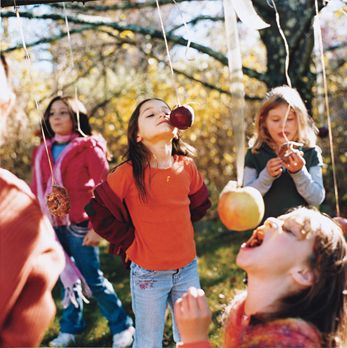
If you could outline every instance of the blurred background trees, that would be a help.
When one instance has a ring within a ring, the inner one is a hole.
[[[17,104],[9,125],[9,138],[6,146],[0,149],[1,165],[29,181],[32,148],[41,140],[35,134],[39,127],[39,120],[49,100],[57,94],[74,94],[77,87],[79,98],[87,105],[94,129],[105,137],[113,157],[111,166],[119,162],[125,149],[127,120],[138,101],[145,97],[158,96],[173,106],[176,102],[174,86],[169,67],[155,1],[110,1],[66,2],[65,9],[61,3],[25,6],[19,9],[26,44],[31,55],[31,66],[25,63],[19,24],[12,7],[3,8],[1,25],[2,49],[10,62],[17,98]],[[235,179],[233,132],[227,119],[229,114],[230,98],[222,4],[220,0],[202,1],[176,0],[176,6],[172,1],[162,0],[160,2],[178,89],[182,102],[192,104],[196,114],[196,124],[184,133],[184,139],[198,149],[197,163],[204,173],[215,203],[222,187],[229,179]],[[347,215],[347,180],[342,173],[346,170],[347,137],[346,88],[346,36],[342,34],[347,23],[346,8],[341,1],[318,1],[321,18],[333,131],[341,209],[343,214]],[[257,13],[272,26],[259,32],[249,29],[243,23],[239,24],[247,105],[247,139],[251,136],[254,113],[268,89],[286,82],[284,71],[285,49],[277,26],[271,1],[253,0]],[[289,74],[293,84],[301,93],[318,126],[326,126],[326,113],[318,107],[322,92],[317,90],[316,67],[313,54],[314,40],[312,27],[315,10],[315,0],[276,1],[282,28],[288,42],[290,54]],[[324,177],[327,195],[322,209],[334,215],[335,206],[332,186],[331,163],[328,142],[326,138],[319,141],[325,162]],[[68,20],[71,36],[72,61],[65,22],[65,13]],[[35,106],[35,99],[39,100],[39,110]],[[192,41],[189,49],[185,49],[189,40]]]

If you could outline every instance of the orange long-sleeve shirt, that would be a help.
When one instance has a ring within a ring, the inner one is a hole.
[[[197,192],[203,186],[203,179],[192,159],[184,156],[174,156],[174,163],[171,168],[163,169],[149,168],[145,170],[145,184],[147,191],[147,201],[143,202],[140,198],[133,178],[132,167],[131,163],[124,163],[108,176],[107,181],[111,188],[120,199],[125,201],[135,228],[135,239],[127,250],[127,258],[146,269],[153,270],[168,270],[180,268],[191,262],[196,255],[193,226],[191,220],[189,208],[190,201],[188,196]]]

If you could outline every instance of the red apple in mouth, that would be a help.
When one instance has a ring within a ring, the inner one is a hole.
[[[259,191],[252,187],[246,187],[240,188],[235,181],[230,181],[223,190],[220,196],[218,206],[218,212],[221,222],[229,229],[235,231],[245,231],[257,227],[263,218],[265,209],[263,198]]]
[[[182,105],[172,110],[170,116],[169,120],[170,124],[179,129],[184,130],[192,126],[192,125],[194,121],[194,112],[192,108],[190,106],[186,105]]]

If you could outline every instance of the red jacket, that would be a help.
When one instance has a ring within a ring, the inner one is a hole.
[[[0,294],[0,347],[38,347],[51,321],[54,317],[56,310],[51,292],[64,266],[64,256],[61,248],[54,238],[54,232],[47,218],[43,216],[37,201],[27,185],[9,172],[0,168]]]
[[[134,239],[134,228],[125,203],[115,194],[106,181],[96,188],[94,192],[95,196],[88,204],[85,208],[88,214],[93,227],[98,234],[111,243],[110,248],[110,252],[120,256],[125,263],[126,251]],[[208,189],[204,183],[201,188],[194,194],[189,196],[190,202],[190,210],[192,222],[198,221],[204,216],[211,205],[208,195]]]
[[[63,184],[69,193],[71,208],[69,215],[71,223],[78,223],[89,218],[84,210],[84,207],[93,195],[93,191],[96,186],[106,178],[108,171],[108,165],[106,157],[106,144],[103,138],[95,136],[91,136],[83,138],[80,137],[72,140],[72,147],[63,160],[61,168]],[[51,175],[49,164],[46,154],[43,154],[40,166],[42,175],[43,189],[45,190],[49,179]],[[37,195],[37,188],[36,177],[34,167],[35,160],[38,148],[35,148],[33,156],[33,174],[31,187],[33,192]],[[54,164],[50,144],[48,144],[48,149],[53,166]],[[44,147],[44,144],[39,145]]]

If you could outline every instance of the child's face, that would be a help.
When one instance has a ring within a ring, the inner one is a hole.
[[[311,229],[303,223],[299,222],[297,216],[298,212],[294,212],[275,218],[268,218],[263,225],[256,229],[251,239],[241,246],[237,259],[237,264],[248,273],[258,276],[267,277],[286,277],[290,272],[298,267],[308,267],[308,259],[313,255],[314,237],[313,233],[310,233]],[[258,241],[254,242],[255,238]]]
[[[169,121],[170,110],[168,106],[163,102],[159,100],[150,100],[141,105],[138,121],[138,131],[137,140],[138,142],[143,141],[144,143],[149,142],[156,142],[162,140],[171,140],[177,134],[177,129],[170,124]]]
[[[61,100],[56,100],[51,106],[49,114],[49,122],[52,129],[55,134],[62,135],[67,135],[72,134],[74,125],[69,112],[68,106]]]
[[[268,112],[265,122],[265,127],[267,128],[270,135],[272,139],[278,147],[279,146],[288,140],[292,141],[296,140],[298,132],[298,124],[297,117],[294,111],[291,108],[286,119],[286,115],[288,111],[288,104],[280,104]]]

